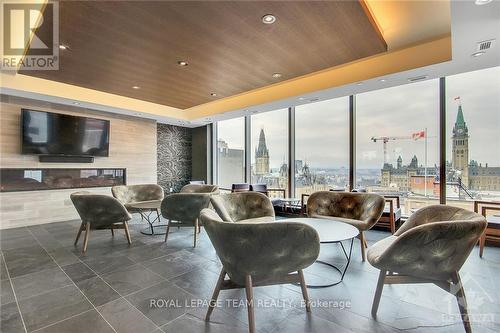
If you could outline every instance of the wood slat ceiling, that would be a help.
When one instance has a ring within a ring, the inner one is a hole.
[[[184,109],[224,97],[230,96],[386,51],[387,45],[365,11],[362,3],[355,1],[209,1],[117,2],[72,1],[60,3],[60,41],[71,48],[60,52],[60,71],[22,71],[21,74],[29,75]],[[269,13],[276,15],[277,21],[271,25],[262,24],[261,17]],[[177,65],[178,60],[185,60],[190,63],[185,68]],[[278,79],[272,77],[272,73],[283,73],[282,77]],[[131,89],[134,85],[141,86],[138,90]],[[212,92],[218,93],[216,97],[210,96]]]

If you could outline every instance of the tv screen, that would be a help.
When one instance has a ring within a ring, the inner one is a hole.
[[[105,120],[84,117],[80,117],[63,114],[22,109],[22,154],[56,155],[91,156],[109,156],[109,121]]]

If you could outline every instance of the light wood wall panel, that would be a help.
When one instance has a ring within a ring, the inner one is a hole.
[[[52,106],[42,107],[23,104],[4,103],[0,104],[0,168],[127,168],[127,184],[157,183],[157,137],[156,122],[151,120],[107,114],[81,109]],[[91,117],[110,120],[110,150],[109,157],[96,157],[94,163],[40,163],[36,155],[21,155],[21,133],[20,114],[23,107],[37,110]],[[0,229],[69,220],[79,218],[69,198],[70,193],[80,190],[87,190],[92,192],[111,195],[110,187],[100,188],[61,190],[52,190],[21,192],[12,192],[0,193]]]

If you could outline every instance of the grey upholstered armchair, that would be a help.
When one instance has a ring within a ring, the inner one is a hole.
[[[74,244],[76,245],[82,232],[85,231],[83,251],[85,253],[87,249],[90,232],[91,230],[106,229],[110,229],[114,237],[114,229],[124,229],[126,237],[128,243],[131,244],[130,236],[127,223],[131,218],[131,216],[125,207],[116,199],[107,195],[92,194],[88,192],[82,191],[71,194],[70,197],[82,221],[78,231],[76,239]]]
[[[114,197],[120,201],[127,209],[131,213],[135,213],[139,212],[139,210],[130,206],[136,203],[150,201],[161,201],[164,197],[164,192],[161,186],[154,184],[140,184],[138,185],[123,185],[113,186],[111,190]]]
[[[161,212],[163,217],[168,220],[167,230],[165,236],[165,242],[167,242],[168,237],[171,226],[186,227],[194,227],[194,247],[196,247],[197,235],[201,230],[198,220],[201,210],[208,207],[210,203],[210,199],[211,195],[207,193],[176,193],[165,196],[161,204]]]
[[[318,258],[320,246],[318,233],[310,226],[301,223],[285,222],[269,222],[251,223],[251,220],[241,220],[236,223],[229,221],[223,221],[212,209],[203,209],[200,218],[223,266],[212,297],[205,321],[208,321],[216,303],[220,290],[245,288],[248,302],[248,309],[249,329],[250,333],[255,332],[255,324],[253,308],[253,287],[289,283],[300,283],[307,311],[310,312],[309,302],[306,285],[304,280],[303,269],[311,265]],[[226,274],[230,278],[225,280]]]
[[[223,221],[232,222],[267,222],[275,220],[275,214],[273,206],[269,198],[264,194],[256,192],[234,192],[236,193],[231,193],[212,196],[211,201],[214,208]]]
[[[219,189],[217,185],[203,184],[187,184],[181,188],[180,193],[202,193],[217,194],[219,193]]]
[[[377,242],[368,251],[368,260],[372,265],[380,270],[380,274],[372,308],[372,316],[376,316],[381,295],[384,284],[409,283],[433,283],[456,296],[466,332],[471,332],[464,290],[460,280],[459,271],[488,224],[483,216],[468,210],[455,207],[440,205],[431,205],[414,212],[394,235]]]
[[[361,245],[362,261],[366,260],[365,248],[367,248],[367,243],[365,238],[364,231],[369,230],[378,220],[382,214],[385,205],[385,201],[383,197],[379,195],[370,193],[334,192],[330,191],[319,191],[310,195],[307,201],[307,216],[315,218],[324,218],[344,222],[355,226],[360,232],[358,237],[360,240]]]

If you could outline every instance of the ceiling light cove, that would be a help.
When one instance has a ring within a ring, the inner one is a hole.
[[[272,24],[276,22],[276,17],[274,15],[270,14],[267,14],[262,17],[262,22],[265,24]]]
[[[188,66],[188,62],[186,61],[180,60],[176,63],[180,66],[183,67]]]

